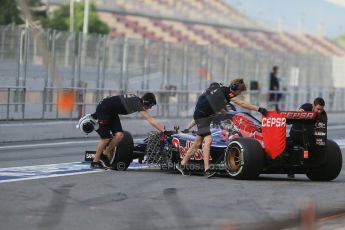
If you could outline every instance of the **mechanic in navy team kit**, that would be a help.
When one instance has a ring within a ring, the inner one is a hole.
[[[316,123],[313,122],[309,124],[305,122],[303,123],[294,123],[290,130],[290,135],[287,139],[287,145],[291,142],[299,145],[307,151],[310,147],[310,143],[315,143],[320,151],[326,147],[327,135],[327,124],[328,120],[326,112],[324,109],[325,105],[324,99],[320,97],[314,98],[313,104],[309,103],[306,103],[300,106],[299,111],[312,112],[316,113]],[[288,173],[288,177],[291,178],[295,177],[293,173]],[[316,151],[315,149],[311,151]]]
[[[321,132],[325,132],[324,127],[326,130],[327,126],[327,115],[325,109],[324,111],[325,102],[323,98],[319,97],[318,97],[314,99],[313,104],[309,103],[306,103],[300,106],[299,111],[313,112],[317,114],[317,123],[315,124],[301,124],[299,123],[293,124],[290,130],[290,137],[293,139],[294,143],[297,143],[303,146],[309,141],[305,140],[308,138],[309,139],[314,137],[314,129],[316,128],[321,129]],[[321,139],[327,138],[326,137],[326,135],[322,135],[325,137]],[[316,138],[318,138],[318,135],[315,135]],[[316,127],[319,126],[321,127]]]
[[[246,90],[246,86],[242,79],[236,79],[231,82],[230,86],[221,86],[209,89],[204,92],[198,99],[193,117],[195,122],[189,123],[185,131],[190,129],[192,126],[197,125],[197,134],[194,142],[188,150],[186,154],[180,163],[180,164],[175,167],[180,171],[182,175],[186,175],[190,173],[186,166],[189,160],[197,151],[197,150],[204,140],[203,153],[205,176],[209,178],[215,174],[215,171],[210,169],[209,163],[210,151],[212,140],[210,129],[210,124],[214,115],[219,112],[225,109],[226,106],[230,101],[244,108],[257,111],[264,115],[268,114],[267,113],[267,109],[263,108],[250,104],[237,98],[236,97]]]
[[[96,119],[98,119],[99,127],[96,131],[99,135],[101,139],[97,146],[95,158],[91,164],[91,168],[107,168],[107,163],[103,160],[101,160],[102,153],[108,157],[108,159],[114,158],[111,155],[112,150],[120,143],[124,136],[119,116],[117,115],[125,115],[137,112],[144,118],[154,127],[161,132],[165,131],[164,127],[154,118],[145,110],[151,109],[156,103],[156,99],[154,93],[146,93],[140,98],[133,94],[127,94],[107,97],[100,101],[97,106],[96,111],[92,116]],[[109,144],[110,138],[111,140]]]

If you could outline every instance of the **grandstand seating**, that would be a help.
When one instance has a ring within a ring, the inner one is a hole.
[[[260,24],[252,20],[233,9],[222,0],[181,0],[177,1],[171,0],[120,0],[116,1],[108,0],[102,0],[102,5],[108,9],[119,9],[129,13],[128,15],[120,14],[101,13],[101,18],[110,25],[112,29],[111,36],[116,37],[142,38],[154,41],[179,42],[181,43],[202,45],[209,44],[220,46],[249,49],[268,50],[295,53],[316,53],[324,55],[337,56],[345,56],[345,48],[339,46],[329,39],[322,36],[298,33],[278,32],[266,29]],[[217,25],[229,25],[225,28]],[[153,15],[156,17],[148,17],[145,15]]]

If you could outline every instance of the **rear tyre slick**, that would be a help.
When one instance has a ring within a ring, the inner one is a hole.
[[[263,166],[264,152],[262,147],[260,143],[254,139],[244,138],[236,138],[229,143],[225,153],[225,157],[224,160],[228,174],[232,177],[236,179],[240,179],[247,180],[256,179],[262,171]]]
[[[331,140],[327,140],[327,145],[325,153],[325,160],[323,164],[319,167],[313,168],[307,170],[306,174],[309,179],[313,181],[330,181],[335,179],[339,174],[341,170],[342,166],[342,156],[341,151],[337,143]]]

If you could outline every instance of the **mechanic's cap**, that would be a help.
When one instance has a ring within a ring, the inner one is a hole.
[[[150,92],[148,92],[144,94],[141,99],[142,99],[143,104],[149,106],[153,106],[157,104],[156,98],[154,94]]]
[[[300,108],[301,109],[303,109],[305,111],[312,111],[312,104],[308,103],[303,104]]]

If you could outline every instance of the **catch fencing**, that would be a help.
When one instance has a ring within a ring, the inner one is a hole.
[[[108,35],[72,33],[52,30],[48,30],[38,33],[26,28],[11,26],[2,26],[0,30],[0,120],[53,119],[76,119],[86,112],[91,112],[102,97],[124,93],[136,93],[140,95],[149,90],[157,94],[159,106],[151,112],[161,118],[191,116],[198,96],[214,81],[228,85],[233,78],[244,78],[249,90],[242,98],[254,104],[267,107],[275,107],[268,102],[269,89],[269,73],[274,65],[279,66],[279,76],[283,96],[279,103],[281,109],[294,110],[301,104],[312,101],[315,96],[323,96],[327,104],[327,110],[344,112],[344,89],[335,87],[332,77],[332,58],[327,56],[276,52],[265,50],[242,49],[209,45],[201,45],[150,41],[145,39],[114,38]],[[71,113],[59,113],[56,108],[58,89],[72,89],[76,94],[76,105]],[[40,44],[39,36],[43,37],[44,45]],[[48,51],[48,56],[43,55]]]
[[[70,88],[65,88],[65,90],[72,90],[75,94],[76,102],[71,112],[59,112],[57,104],[57,98],[62,89],[54,88],[45,88],[43,91],[39,90],[28,90],[22,87],[6,87],[0,86],[0,93],[1,96],[0,107],[1,120],[10,120],[55,119],[77,119],[87,113],[93,113],[99,100],[107,96],[121,94],[125,91],[117,91],[112,89]],[[191,118],[193,114],[196,101],[201,91],[183,91],[160,90],[156,91],[152,91],[157,97],[158,105],[149,111],[152,115],[161,118]],[[322,96],[328,104],[326,106],[327,111],[338,112],[345,112],[345,89],[337,89],[334,91],[327,91],[323,89],[319,91],[314,89],[306,89],[302,91],[294,91],[280,92],[283,94],[282,98],[279,102],[279,110],[294,110],[298,109],[300,105],[308,101],[311,102],[316,96]],[[261,91],[251,90],[242,95],[242,99],[257,105],[263,106],[271,109],[275,109],[275,103],[262,102],[265,95],[261,95]],[[138,95],[142,95],[147,91],[130,91],[130,93],[134,93]],[[240,111],[243,110],[239,107],[235,107]]]

